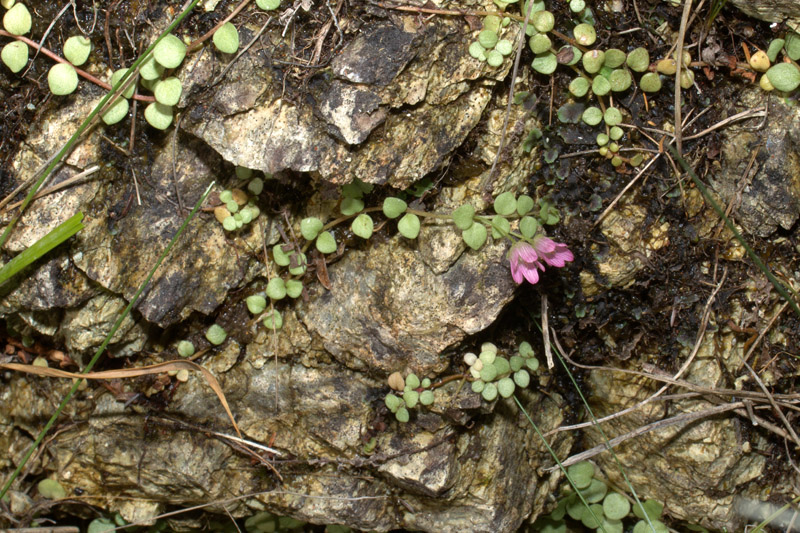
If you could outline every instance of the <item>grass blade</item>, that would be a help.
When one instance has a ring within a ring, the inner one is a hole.
[[[688,162],[679,155],[672,146],[668,146],[672,155],[689,175],[703,196],[705,200],[709,202],[718,215],[739,242],[745,249],[748,255],[756,266],[760,269],[772,284],[776,290],[789,304],[797,315],[800,317],[800,308],[797,303],[795,298],[797,294],[792,288],[788,289],[774,276],[770,270],[748,244],[726,215],[724,211],[710,194],[703,183],[689,165]]]
[[[105,339],[81,374],[90,372],[122,323],[136,303],[158,268],[195,215],[207,197],[216,182],[212,182],[204,192],[169,243],[162,252],[148,274],[114,324]],[[66,405],[72,397],[76,393],[81,381],[77,379],[71,388],[62,400],[58,407],[39,434],[8,481],[4,485],[0,491],[0,500],[5,495],[28,461],[40,444],[49,430],[58,418]]]
[[[75,234],[84,227],[82,223],[83,213],[78,212],[52,230],[46,235],[17,255],[7,263],[0,270],[0,285],[4,284],[8,280],[26,267],[34,262],[62,243]]]
[[[11,232],[26,208],[34,197],[41,185],[65,155],[69,153],[83,133],[88,129],[96,115],[98,115],[107,103],[119,93],[126,81],[137,69],[159,42],[177,26],[201,0],[193,0],[159,36],[131,66],[125,74],[100,101],[84,120],[76,131],[62,148],[51,160],[25,198],[17,213],[8,224],[0,237],[0,250],[9,237]]]

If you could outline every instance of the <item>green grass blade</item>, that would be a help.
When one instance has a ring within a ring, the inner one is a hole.
[[[528,413],[515,394],[513,397],[516,403],[543,443],[565,476],[568,482],[581,501],[588,510],[592,516],[600,525],[600,529],[605,533],[606,533],[601,520],[598,520],[596,516],[580,491],[575,485],[573,481],[570,477],[566,469],[555,452],[549,444],[541,431],[531,418]]]
[[[80,373],[86,373],[91,371],[112,338],[122,323],[136,303],[158,268],[195,215],[207,197],[216,182],[212,182],[207,188],[195,205],[167,246],[162,252],[150,271],[114,324],[103,342],[87,365]],[[0,493],[0,500],[5,495],[26,464],[59,416],[66,405],[76,392],[82,380],[76,380],[70,390],[62,400],[59,406],[39,434],[8,481],[4,485]]]
[[[78,212],[55,228],[43,237],[12,259],[0,269],[0,285],[4,284],[8,280],[29,265],[36,261],[40,258],[75,234],[84,227],[82,223],[83,213]]]
[[[576,380],[566,364],[562,355],[556,346],[551,347],[565,370],[573,386],[580,397],[584,405],[592,420],[593,424],[601,434],[606,445],[606,449],[611,453],[617,467],[621,474],[637,505],[641,509],[650,528],[655,533],[655,528],[647,512],[645,512],[644,507],[626,473],[618,457],[611,446],[608,438],[598,421],[581,390]],[[533,320],[535,318],[529,309],[528,312]],[[541,331],[541,328],[538,321],[534,321]]]
[[[705,199],[711,204],[713,208],[731,231],[739,242],[745,249],[748,255],[756,266],[760,269],[772,284],[776,290],[789,304],[797,315],[800,317],[800,309],[796,301],[797,293],[791,288],[787,289],[772,273],[769,269],[747,243],[739,232],[726,215],[724,211],[710,194],[705,186],[686,161],[676,151],[672,146],[668,146],[672,155],[689,175]]]
[[[160,35],[131,66],[125,74],[100,101],[84,120],[76,131],[46,167],[25,198],[17,213],[8,224],[0,237],[0,250],[3,246],[20,217],[35,195],[44,181],[67,153],[69,153],[85,130],[91,125],[93,119],[103,108],[110,99],[115,97],[125,82],[136,70],[158,43],[178,25],[201,0],[193,0]]]

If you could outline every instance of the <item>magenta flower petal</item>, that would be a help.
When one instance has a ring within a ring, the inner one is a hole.
[[[566,263],[574,260],[574,256],[565,244],[556,242],[549,238],[540,235],[531,243],[520,241],[514,244],[509,252],[509,260],[512,277],[517,284],[521,284],[524,279],[533,284],[539,283],[539,270],[544,271],[546,267],[542,264],[543,260],[547,265],[557,267],[564,267]]]

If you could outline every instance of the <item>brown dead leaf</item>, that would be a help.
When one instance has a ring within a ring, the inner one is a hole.
[[[182,369],[198,371],[202,374],[208,384],[216,394],[227,414],[238,436],[242,437],[221,387],[212,373],[208,370],[194,362],[183,360],[169,361],[137,368],[112,370],[97,372],[79,373],[69,372],[52,368],[25,365],[14,363],[0,364],[0,369],[5,369],[48,377],[52,377],[76,379],[96,379],[100,380],[133,378],[146,375],[166,373],[173,370],[177,371]]]

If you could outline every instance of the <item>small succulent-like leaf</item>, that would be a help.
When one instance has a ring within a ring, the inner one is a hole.
[[[392,219],[397,218],[405,212],[407,208],[407,203],[402,199],[394,197],[388,197],[384,199],[382,211],[386,217]]]
[[[74,65],[79,66],[86,62],[91,51],[92,46],[90,40],[81,35],[79,36],[72,36],[65,41],[63,48],[63,53],[65,58]]]
[[[24,43],[20,41],[12,41],[5,45],[0,53],[0,59],[14,74],[20,71],[27,65],[29,54],[28,46]]]
[[[212,324],[208,329],[205,334],[206,339],[213,345],[218,345],[222,344],[225,340],[227,336],[226,331],[222,327],[217,324]]]
[[[181,39],[173,34],[168,34],[157,44],[153,50],[153,56],[159,64],[168,69],[177,68],[181,63],[185,57],[186,53],[186,46]]]
[[[354,219],[351,225],[351,229],[354,234],[364,239],[369,239],[373,233],[374,227],[373,221],[369,215],[363,212]]]
[[[173,111],[171,106],[166,106],[157,102],[152,102],[146,107],[144,112],[145,118],[150,125],[157,129],[164,130],[168,128],[172,122],[173,118]]]
[[[219,27],[213,36],[213,43],[220,52],[230,54],[234,53],[238,50],[240,42],[238,30],[230,21]]]
[[[453,221],[458,228],[462,230],[468,230],[473,224],[475,211],[473,206],[470,204],[464,204],[452,212]]]
[[[800,71],[797,67],[790,63],[780,63],[771,67],[766,73],[766,75],[773,86],[778,90],[788,92],[795,90],[800,84]]]
[[[398,222],[398,231],[405,237],[411,239],[416,239],[419,234],[421,226],[420,221],[417,215],[412,213],[406,213]]]
[[[494,209],[497,214],[506,216],[510,215],[516,211],[516,198],[514,194],[507,191],[497,196],[494,201]]]
[[[480,249],[486,241],[488,234],[486,227],[480,223],[474,223],[469,229],[462,231],[462,238],[467,245],[474,250]]]
[[[324,254],[329,254],[334,253],[337,249],[337,245],[334,237],[332,233],[328,231],[324,231],[317,236],[316,239],[315,245],[318,251]]]
[[[248,309],[251,314],[257,315],[261,313],[266,309],[267,303],[266,298],[260,294],[256,294],[247,297],[245,301]]]
[[[304,238],[309,241],[314,240],[322,229],[323,227],[323,223],[318,217],[308,217],[301,220],[300,227],[301,233]]]

